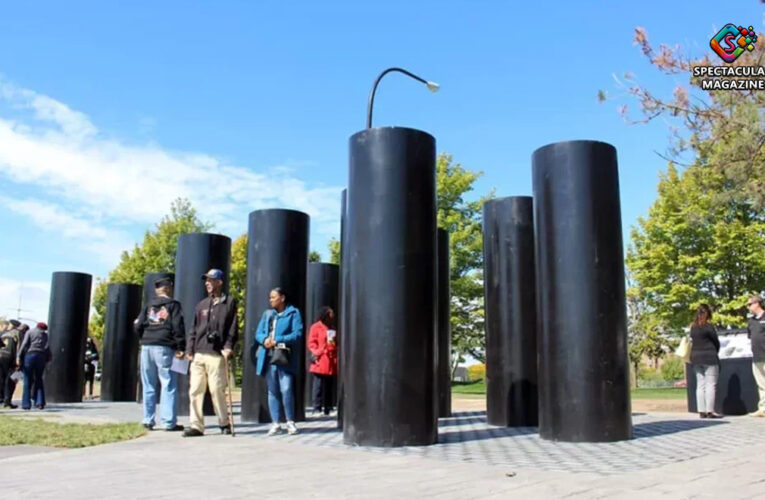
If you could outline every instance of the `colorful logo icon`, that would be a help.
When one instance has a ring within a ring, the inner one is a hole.
[[[710,46],[725,62],[730,63],[736,60],[746,50],[753,51],[757,38],[752,26],[745,28],[741,26],[736,27],[735,25],[728,23],[710,40]]]

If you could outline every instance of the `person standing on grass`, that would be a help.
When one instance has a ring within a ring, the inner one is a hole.
[[[697,311],[690,333],[691,339],[691,361],[696,377],[697,384],[696,391],[697,408],[700,418],[722,418],[714,410],[716,399],[717,382],[719,378],[720,364],[718,353],[720,348],[720,342],[715,329],[711,323],[712,312],[708,304],[701,304]]]
[[[22,400],[22,408],[30,411],[32,396],[35,400],[35,406],[41,410],[45,408],[45,400],[43,375],[46,364],[52,359],[49,343],[48,327],[46,323],[40,321],[34,329],[30,330],[24,337],[18,353],[17,365],[23,367],[24,381]]]
[[[757,410],[749,415],[756,417],[765,417],[765,311],[762,297],[758,295],[751,295],[747,302],[747,306],[751,315],[748,321],[748,334],[751,341],[751,347],[753,356],[752,365],[754,377],[758,387],[759,399]]]
[[[152,431],[154,427],[157,397],[155,389],[158,383],[161,387],[161,407],[160,422],[165,431],[183,431],[183,426],[177,424],[178,403],[177,394],[177,380],[178,374],[170,370],[174,357],[183,358],[186,342],[182,306],[179,302],[171,298],[173,293],[173,281],[168,276],[155,281],[155,295],[141,312],[135,323],[135,330],[140,340],[141,346],[140,368],[143,391],[143,426]]]

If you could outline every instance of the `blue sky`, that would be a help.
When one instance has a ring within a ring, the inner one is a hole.
[[[619,94],[611,74],[635,73],[644,84],[667,94],[687,77],[668,78],[655,72],[632,43],[634,27],[644,26],[653,42],[685,44],[695,55],[708,52],[708,39],[726,22],[763,27],[763,5],[754,0],[731,3],[699,1],[651,2],[408,2],[127,2],[120,6],[105,2],[12,2],[3,7],[0,25],[0,230],[4,236],[0,262],[0,316],[16,306],[21,285],[28,316],[45,317],[50,272],[70,269],[105,277],[123,249],[130,248],[166,211],[174,196],[188,196],[218,231],[234,238],[246,230],[247,213],[258,208],[286,207],[307,211],[312,217],[311,246],[327,257],[326,242],[339,231],[339,196],[347,178],[347,137],[365,127],[366,99],[375,76],[385,67],[400,66],[442,84],[436,95],[401,75],[388,75],[377,93],[374,124],[408,126],[425,130],[436,136],[438,152],[450,152],[464,167],[485,172],[471,197],[496,189],[497,196],[531,194],[530,157],[535,148],[560,140],[598,139],[618,147],[624,236],[655,199],[657,174],[666,164],[653,152],[667,148],[667,123],[629,127],[615,111],[625,100],[597,104],[598,88]]]

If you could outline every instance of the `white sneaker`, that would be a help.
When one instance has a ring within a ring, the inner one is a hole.
[[[267,434],[267,436],[273,436],[280,433],[281,431],[281,425],[277,423],[273,423],[270,428]]]
[[[288,421],[286,425],[287,432],[289,435],[293,435],[298,433],[298,429],[293,421]]]

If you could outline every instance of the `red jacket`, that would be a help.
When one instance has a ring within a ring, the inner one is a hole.
[[[337,348],[336,343],[327,343],[327,334],[328,328],[320,321],[318,321],[311,326],[308,337],[307,344],[309,351],[317,358],[310,366],[310,372],[322,375],[337,375]]]

